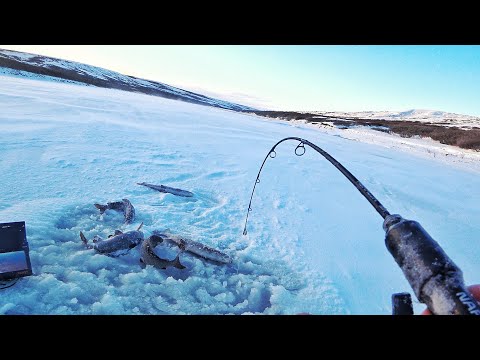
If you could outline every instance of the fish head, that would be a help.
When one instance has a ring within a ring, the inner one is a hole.
[[[151,235],[149,238],[149,240],[151,244],[152,247],[156,247],[156,246],[164,241],[165,240],[161,237],[157,235]]]
[[[133,232],[136,239],[140,242],[144,240],[144,235],[142,231],[134,230],[136,231],[131,231]]]
[[[130,231],[117,236],[120,237],[124,237],[130,241],[132,243],[138,244],[142,242],[144,240],[144,236],[143,232],[135,230],[134,231]]]
[[[105,240],[104,239],[98,235],[95,235],[93,239],[91,240],[95,243],[101,242]]]

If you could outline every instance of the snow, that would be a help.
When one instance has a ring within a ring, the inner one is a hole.
[[[0,76],[2,75],[6,76],[15,77],[26,78],[38,80],[57,82],[64,83],[68,83],[87,86],[91,86],[92,85],[80,83],[75,81],[59,78],[50,76],[37,74],[25,71],[12,69],[10,68],[0,67]]]
[[[30,61],[31,59],[36,57],[36,55],[28,53],[14,51],[2,49],[2,51],[1,52],[9,57],[22,61]]]
[[[459,152],[455,162],[423,154],[426,150],[414,150],[417,143],[440,154],[445,150],[418,138],[407,148],[390,135],[371,130],[365,136],[356,129],[342,130],[274,120],[157,97],[115,90],[0,75],[0,181],[1,187],[0,222],[25,221],[33,274],[0,293],[0,314],[293,314],[303,312],[318,314],[390,314],[391,293],[411,290],[400,270],[385,247],[382,220],[371,206],[331,164],[309,148],[301,158],[294,155],[295,142],[278,146],[276,159],[268,159],[253,199],[247,237],[242,235],[248,201],[261,161],[274,143],[287,136],[299,136],[318,144],[341,162],[392,212],[420,222],[463,270],[467,283],[478,283],[480,178],[478,174],[478,159],[469,152]],[[232,265],[215,265],[185,254],[180,257],[187,270],[140,268],[138,247],[118,258],[112,258],[84,249],[79,237],[80,230],[91,240],[96,234],[105,238],[116,229],[135,230],[142,221],[145,236],[168,229],[174,234],[189,238],[225,252],[233,258]],[[123,215],[111,210],[101,216],[92,204],[128,198],[136,208],[136,219],[131,225],[123,225]],[[195,197],[187,198],[157,192],[135,184],[143,181],[192,191]],[[418,313],[424,305],[413,303]]]
[[[116,82],[116,85],[121,84],[131,86],[157,90],[179,96],[190,101],[196,101],[213,106],[219,106],[227,109],[248,110],[253,110],[250,107],[208,97],[202,95],[187,91],[162,83],[136,78],[106,69],[86,64],[54,58],[43,56],[8,50],[0,49],[0,60],[3,58],[11,59],[41,68],[60,68],[75,72],[79,74],[90,76],[102,80]],[[19,75],[25,77],[58,82],[79,83],[50,76],[35,74],[29,72],[10,69],[11,68],[0,67],[0,74],[11,75]]]
[[[334,126],[327,123],[309,123],[303,120],[291,120],[290,124],[307,128],[313,128],[324,133],[350,140],[374,144],[390,149],[407,152],[416,156],[442,163],[468,171],[480,172],[480,152],[474,150],[462,149],[458,147],[442,144],[429,138],[422,138],[418,136],[410,138],[406,138],[396,134],[390,134],[374,130],[382,127],[370,126],[356,126],[348,127]]]

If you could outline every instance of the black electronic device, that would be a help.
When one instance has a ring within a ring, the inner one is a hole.
[[[11,223],[0,223],[0,280],[10,280],[21,277],[32,275],[32,271],[29,253],[29,248],[26,236],[25,222],[13,222]]]

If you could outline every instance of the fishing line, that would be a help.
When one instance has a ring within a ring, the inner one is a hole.
[[[243,235],[247,235],[247,224],[250,212],[252,211],[252,200],[256,187],[260,182],[260,174],[268,158],[275,158],[277,154],[275,150],[277,146],[283,142],[291,140],[299,141],[299,143],[295,149],[295,155],[299,156],[303,156],[306,151],[305,145],[307,145],[322,155],[344,175],[371,204],[384,220],[390,214],[386,208],[375,198],[365,186],[338,161],[325,151],[316,145],[307,140],[297,137],[287,137],[277,142],[270,150],[263,161],[256,178],[252,191],[245,220],[245,225]]]

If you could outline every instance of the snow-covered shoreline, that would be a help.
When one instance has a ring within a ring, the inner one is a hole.
[[[408,138],[397,135],[371,129],[365,126],[357,126],[345,129],[341,129],[319,123],[315,124],[302,120],[292,120],[268,119],[288,124],[294,127],[303,128],[314,129],[322,133],[340,137],[349,140],[376,145],[408,153],[418,157],[435,161],[459,168],[466,171],[480,172],[480,151],[477,151],[444,144],[429,138],[413,137]],[[260,118],[265,119],[265,117],[257,116]]]

